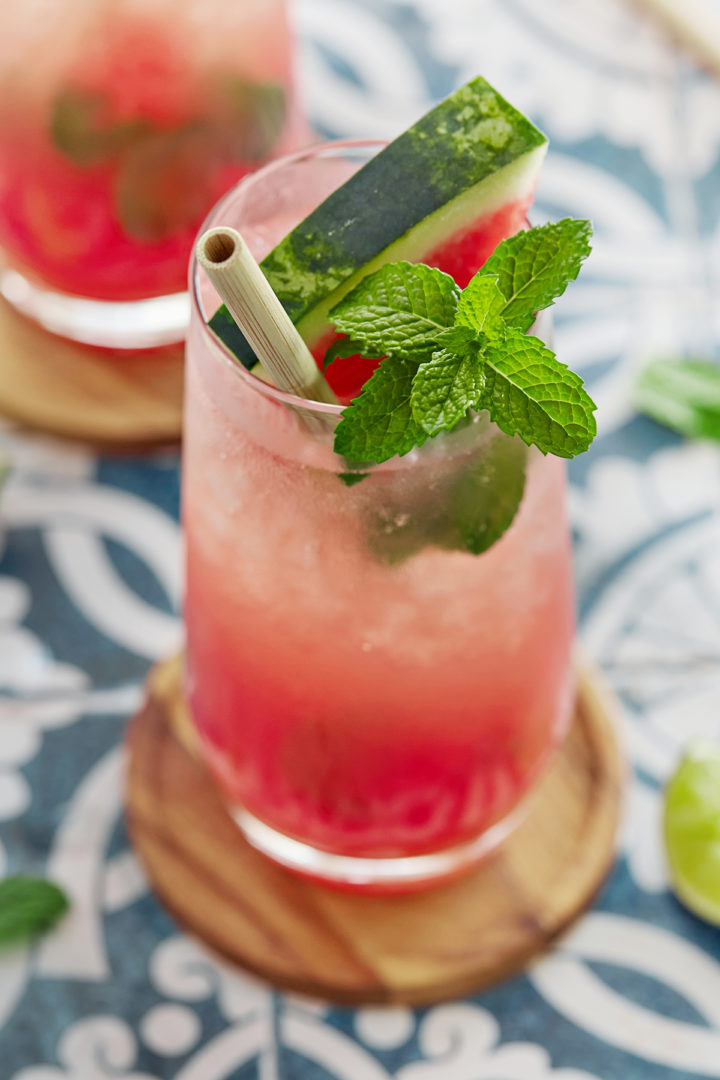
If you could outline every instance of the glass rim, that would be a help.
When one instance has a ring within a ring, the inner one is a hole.
[[[210,328],[204,314],[199,294],[199,270],[194,245],[189,267],[189,292],[191,304],[191,316],[199,319],[204,340],[212,355],[233,371],[236,376],[252,390],[287,407],[319,415],[339,417],[346,406],[341,403],[325,403],[303,398],[281,390],[252,374],[239,360],[226,345],[217,338]],[[388,140],[377,138],[358,138],[330,140],[308,146],[298,151],[281,156],[241,179],[210,210],[198,232],[198,237],[214,224],[218,224],[215,217],[244,190],[248,189],[289,165],[340,151],[353,150],[365,148],[378,151],[388,144]]]

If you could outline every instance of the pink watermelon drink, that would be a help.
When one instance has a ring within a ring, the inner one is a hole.
[[[291,80],[291,53],[284,0],[239,0],[234,6],[209,0],[153,0],[142,4],[133,0],[42,0],[38,5],[7,4],[0,13],[0,245],[3,261],[33,285],[61,294],[112,302],[127,302],[183,292],[192,240],[206,212],[229,187],[275,153],[289,149],[299,130]],[[4,292],[19,296],[17,282]]]
[[[239,353],[243,348],[221,311],[209,281],[191,269],[194,304],[189,340],[183,495],[187,551],[187,688],[191,711],[210,765],[250,842],[294,870],[350,887],[406,888],[456,871],[486,852],[508,830],[519,803],[566,730],[572,706],[573,597],[563,463],[508,438],[482,414],[411,453],[353,473],[328,441],[309,433],[285,404],[299,404],[227,358],[207,322]],[[375,206],[382,169],[399,167],[399,158],[373,144],[328,145],[277,163],[245,181],[216,208],[206,225],[233,225],[241,231],[274,286],[300,326],[319,356],[332,336],[327,285],[346,292],[349,280],[401,253],[452,270],[464,285],[503,238],[522,227],[545,148],[544,139],[496,97],[508,110],[501,119],[521,134],[512,156],[433,210],[422,204],[412,224],[388,222],[369,259],[367,251],[330,272],[331,250],[309,252],[307,215],[318,205],[327,226],[341,195],[361,206],[363,181],[370,183]],[[481,554],[473,554],[454,532],[460,517],[447,518],[448,498],[466,510],[468,491],[495,508],[516,489],[518,460],[526,465],[513,525]],[[341,395],[375,365],[358,359],[337,359],[327,374]],[[304,410],[333,418],[341,406],[304,404]]]

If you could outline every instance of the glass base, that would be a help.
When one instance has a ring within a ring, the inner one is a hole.
[[[115,349],[146,349],[177,343],[183,339],[189,322],[190,310],[189,296],[185,292],[135,301],[121,302],[95,300],[53,292],[35,284],[15,270],[0,266],[0,295],[18,311],[52,333],[82,344]]]
[[[251,845],[272,860],[295,873],[341,888],[382,892],[405,891],[441,883],[470,869],[501,843],[519,823],[524,815],[524,803],[474,840],[434,853],[401,857],[371,858],[342,855],[322,850],[288,836],[272,828],[244,809],[233,808],[230,812]]]

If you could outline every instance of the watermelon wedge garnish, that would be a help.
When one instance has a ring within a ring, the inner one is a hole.
[[[261,262],[263,272],[319,363],[336,334],[327,317],[332,307],[365,276],[386,263],[403,260],[435,266],[451,274],[462,288],[502,240],[523,228],[547,148],[547,138],[479,76],[430,111],[359,170],[295,228]],[[356,394],[377,363],[350,358],[333,364],[327,375],[341,399]],[[255,356],[224,306],[210,319],[210,327],[249,370],[256,364]]]

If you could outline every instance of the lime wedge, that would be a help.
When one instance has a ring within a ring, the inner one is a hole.
[[[679,767],[666,789],[664,807],[664,835],[672,883],[678,898],[695,914],[713,924],[720,925],[720,744],[703,740],[690,745]]]

